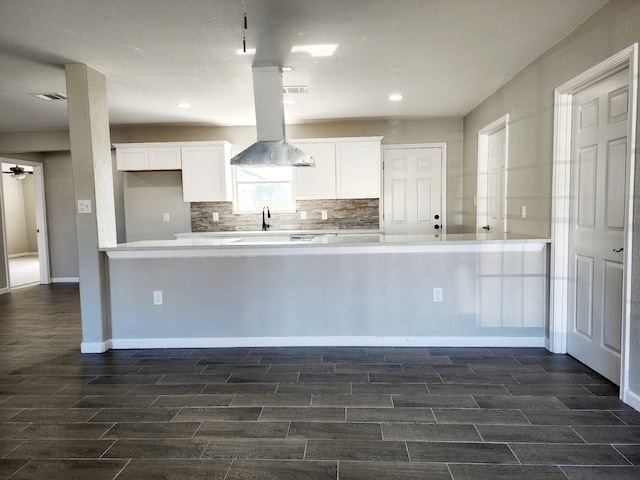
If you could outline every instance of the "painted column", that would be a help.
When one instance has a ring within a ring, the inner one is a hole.
[[[79,264],[80,294],[82,325],[82,339],[81,352],[86,353],[100,353],[109,349],[110,329],[106,256],[98,248],[117,245],[113,184],[113,177],[105,76],[83,64],[65,65],[68,101],[69,123],[76,217]]]

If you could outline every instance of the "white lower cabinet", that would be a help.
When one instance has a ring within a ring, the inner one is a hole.
[[[297,168],[295,172],[296,178],[296,199],[335,199],[364,198],[379,198],[381,194],[381,143],[382,137],[346,137],[342,138],[291,140],[293,145],[314,157],[317,166],[309,168]]]

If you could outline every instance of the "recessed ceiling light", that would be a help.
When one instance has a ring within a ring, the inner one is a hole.
[[[297,101],[293,99],[285,99],[284,98],[283,103],[288,105],[292,105],[297,103]]]
[[[281,69],[282,72],[290,72],[294,70],[295,69],[291,66],[282,66]]]
[[[241,56],[250,55],[255,55],[256,51],[256,49],[254,48],[249,48],[245,51],[242,49],[238,49],[236,50],[236,54]]]
[[[397,93],[396,94],[392,94],[389,96],[389,100],[392,101],[399,101],[403,99],[404,97],[404,95]]]
[[[180,108],[191,108],[191,104],[187,102],[180,102],[175,105]]]

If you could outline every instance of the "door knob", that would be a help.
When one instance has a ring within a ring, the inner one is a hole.
[[[484,226],[483,225],[482,229],[488,231],[490,231],[490,226],[488,225]]]
[[[436,214],[434,217],[437,221],[440,217],[440,216]]]
[[[621,248],[613,249],[614,254],[615,253],[619,253],[623,251],[624,249],[623,247],[619,247]]]
[[[440,225],[437,224],[433,227],[437,230],[440,229]]]

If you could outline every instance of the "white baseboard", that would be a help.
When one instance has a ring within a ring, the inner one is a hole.
[[[103,342],[81,342],[81,353],[103,353],[113,348],[111,339]]]
[[[627,389],[624,393],[623,396],[623,401],[633,408],[638,411],[640,411],[640,395],[632,391]]]
[[[361,336],[342,336],[338,337],[328,336],[312,337],[232,337],[198,338],[151,338],[111,339],[111,348],[116,349],[182,348],[219,348],[242,347],[281,347],[304,346],[343,346],[374,347],[378,346],[391,347],[538,347],[545,348],[545,337],[383,337]]]
[[[9,260],[10,259],[23,257],[32,256],[37,256],[38,254],[38,252],[22,252],[24,253],[14,254],[8,255]]]
[[[8,287],[4,288],[0,288],[0,295],[2,294],[6,294],[10,292],[10,291]]]
[[[51,283],[79,283],[79,277],[54,277],[56,278],[51,278]]]

